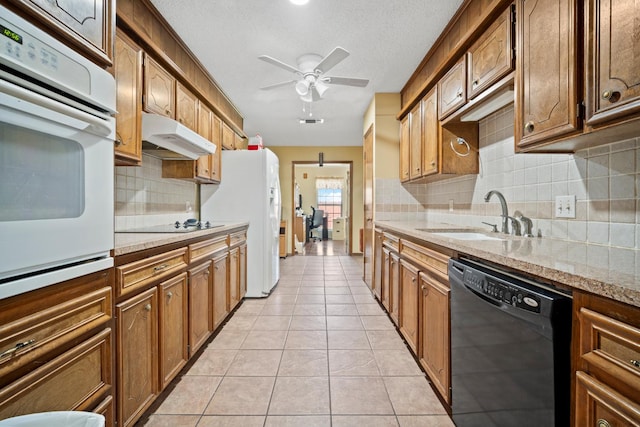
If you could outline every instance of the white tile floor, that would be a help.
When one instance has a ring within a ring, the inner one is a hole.
[[[246,300],[152,415],[143,418],[139,424],[149,427],[167,426],[176,427],[210,426],[275,427],[392,427],[454,426],[403,341],[362,280],[362,257],[294,256],[281,261],[281,280],[268,299]]]

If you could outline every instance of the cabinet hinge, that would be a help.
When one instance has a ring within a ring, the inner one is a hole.
[[[585,115],[585,106],[584,102],[580,102],[577,104],[576,113],[576,117],[579,119],[584,119]]]

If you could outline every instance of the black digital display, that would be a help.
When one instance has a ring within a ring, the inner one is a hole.
[[[0,24],[0,29],[3,35],[20,44],[23,44],[23,37],[19,34],[11,30]]]

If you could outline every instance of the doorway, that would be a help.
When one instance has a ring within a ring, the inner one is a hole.
[[[293,233],[291,233],[292,245],[296,253],[296,248],[304,247],[304,253],[310,255],[352,255],[352,224],[353,186],[352,181],[353,165],[352,161],[333,161],[320,166],[317,162],[305,161],[292,161],[292,217],[294,221]],[[314,210],[316,214],[314,221]]]

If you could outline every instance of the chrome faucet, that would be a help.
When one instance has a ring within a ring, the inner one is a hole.
[[[486,194],[484,198],[485,202],[489,202],[490,198],[494,195],[499,199],[501,206],[502,212],[502,216],[501,214],[502,219],[501,232],[509,235],[509,231],[508,224],[509,220],[508,209],[506,201],[503,195],[499,191],[495,190],[491,190]]]

